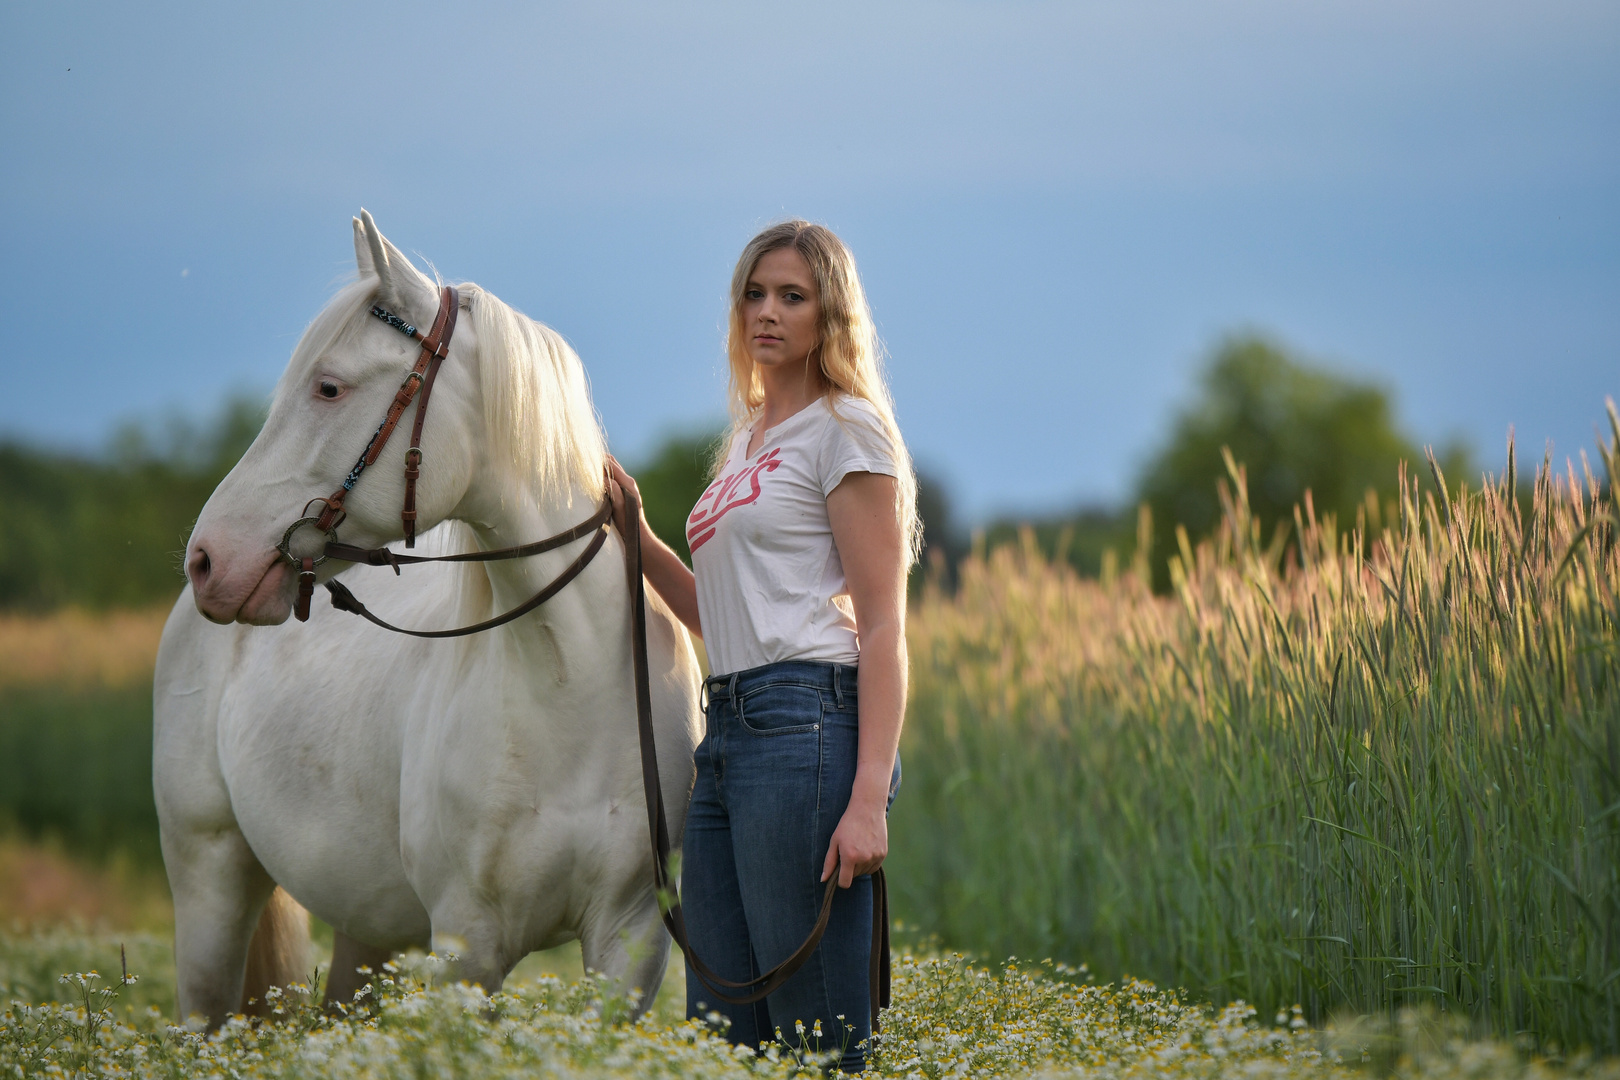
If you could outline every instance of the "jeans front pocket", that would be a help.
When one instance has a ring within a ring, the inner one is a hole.
[[[743,728],[754,735],[773,736],[804,733],[817,731],[822,720],[823,702],[821,692],[815,687],[785,683],[767,685],[739,696],[737,703],[738,718]]]

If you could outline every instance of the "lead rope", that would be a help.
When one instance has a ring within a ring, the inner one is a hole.
[[[654,875],[663,922],[703,985],[720,1000],[735,1005],[752,1004],[770,995],[800,969],[817,948],[826,930],[837,888],[837,871],[829,877],[816,923],[804,943],[786,960],[760,975],[738,983],[718,975],[699,958],[688,941],[679,896],[668,869],[671,847],[657,764],[655,738],[651,716],[650,682],[646,632],[645,588],[638,526],[624,530],[627,575],[632,599],[632,658],[644,787],[654,859]],[[880,1031],[880,1010],[890,1004],[889,926],[886,881],[882,868],[873,872],[873,925],[869,972],[869,997],[872,1033]],[[639,499],[632,491],[624,490],[625,521],[640,521]],[[734,995],[721,990],[721,986],[746,992]]]

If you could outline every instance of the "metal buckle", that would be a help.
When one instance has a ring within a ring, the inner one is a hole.
[[[305,526],[317,526],[320,518],[311,516],[301,518],[289,525],[276,549],[289,566],[296,570],[301,570],[302,557],[294,557],[290,549],[290,542],[296,531]],[[319,566],[330,558],[323,549],[320,554],[313,557],[313,566]],[[325,530],[328,543],[336,543],[338,539],[335,526]]]

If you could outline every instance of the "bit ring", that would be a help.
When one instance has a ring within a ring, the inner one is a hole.
[[[320,518],[311,516],[299,518],[286,528],[282,539],[276,549],[283,560],[293,569],[301,569],[302,558],[293,556],[290,549],[290,543],[293,536],[300,528],[307,526],[318,526]],[[323,550],[319,555],[314,557],[312,565],[318,567],[330,558]],[[336,527],[325,529],[328,543],[337,543]]]

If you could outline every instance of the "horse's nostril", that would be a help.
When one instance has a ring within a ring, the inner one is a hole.
[[[194,550],[188,565],[188,574],[194,588],[201,588],[208,579],[211,569],[211,560],[206,551],[199,547]]]

